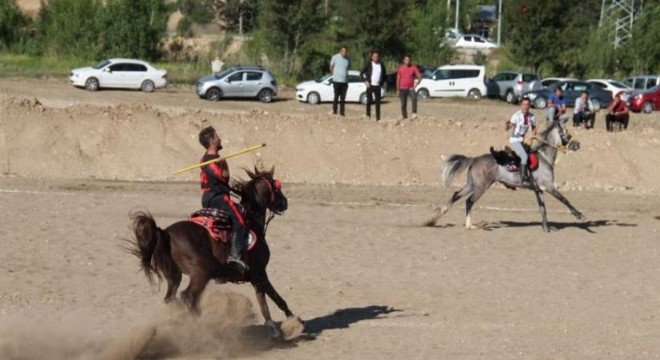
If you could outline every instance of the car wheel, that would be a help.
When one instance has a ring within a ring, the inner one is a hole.
[[[267,89],[264,89],[260,91],[258,95],[259,100],[264,103],[268,103],[272,101],[273,97],[273,93],[271,90]]]
[[[368,104],[367,103],[367,96],[366,92],[364,93],[362,93],[359,98],[359,102],[364,105]]]
[[[85,83],[85,89],[87,89],[89,91],[97,91],[99,88],[99,83],[98,79],[91,77],[93,78],[88,78]]]
[[[477,100],[481,98],[481,94],[479,90],[477,89],[471,89],[468,93],[468,97],[475,99],[477,99]]]
[[[154,82],[150,80],[146,80],[142,82],[141,86],[141,90],[148,93],[153,92],[155,88]]]
[[[219,101],[222,96],[222,92],[220,89],[216,88],[209,88],[211,89],[207,90],[206,97],[208,100],[213,101]]]
[[[535,98],[533,102],[534,107],[538,109],[543,109],[547,106],[547,102],[546,98],[542,96],[539,96]]]
[[[654,109],[653,105],[651,101],[646,101],[642,106],[642,111],[647,114],[652,113]]]
[[[430,94],[428,89],[424,88],[423,88],[419,90],[418,91],[418,96],[423,99],[428,99],[430,98]]]
[[[505,97],[505,101],[510,104],[514,104],[515,102],[515,96],[512,90],[508,90],[506,93]]]
[[[601,106],[601,103],[599,99],[595,98],[591,99],[594,109],[592,110],[596,111],[600,110]]]
[[[316,105],[320,103],[320,95],[316,92],[310,92],[307,97],[307,101],[309,104]]]

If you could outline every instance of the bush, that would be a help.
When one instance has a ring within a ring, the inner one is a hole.
[[[177,32],[180,36],[189,38],[194,36],[194,33],[192,29],[193,21],[187,16],[183,16],[179,21],[177,25]]]
[[[2,0],[0,3],[0,50],[8,50],[13,48],[23,40],[27,33],[27,28],[30,23],[30,19],[21,12],[16,3],[16,0]]]
[[[37,28],[38,38],[42,48],[46,54],[61,57],[73,56],[88,59],[95,58],[98,52],[98,32],[96,20],[99,16],[102,6],[99,0],[50,0],[43,3],[38,16]]]

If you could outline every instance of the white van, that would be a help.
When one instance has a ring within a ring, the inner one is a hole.
[[[433,97],[470,97],[478,99],[485,95],[487,91],[485,83],[485,67],[478,65],[445,65],[437,69],[430,78],[425,78],[416,86],[416,90],[420,98],[426,99]]]

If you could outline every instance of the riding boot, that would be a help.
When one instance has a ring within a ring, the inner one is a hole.
[[[520,167],[520,174],[522,183],[524,183],[528,181],[529,179],[529,173],[527,164],[521,164]]]
[[[241,230],[235,230],[232,235],[230,249],[230,253],[228,259],[228,265],[238,272],[241,273],[248,271],[249,267],[242,261],[242,256],[247,247],[247,240],[246,233]]]

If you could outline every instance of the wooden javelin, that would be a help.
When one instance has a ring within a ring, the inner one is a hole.
[[[212,163],[217,162],[231,158],[245,153],[253,151],[266,146],[266,143],[261,143],[263,144],[256,145],[230,154],[226,156],[214,159],[197,164],[186,167],[175,171],[171,174],[175,175],[192,170],[199,168]]]

